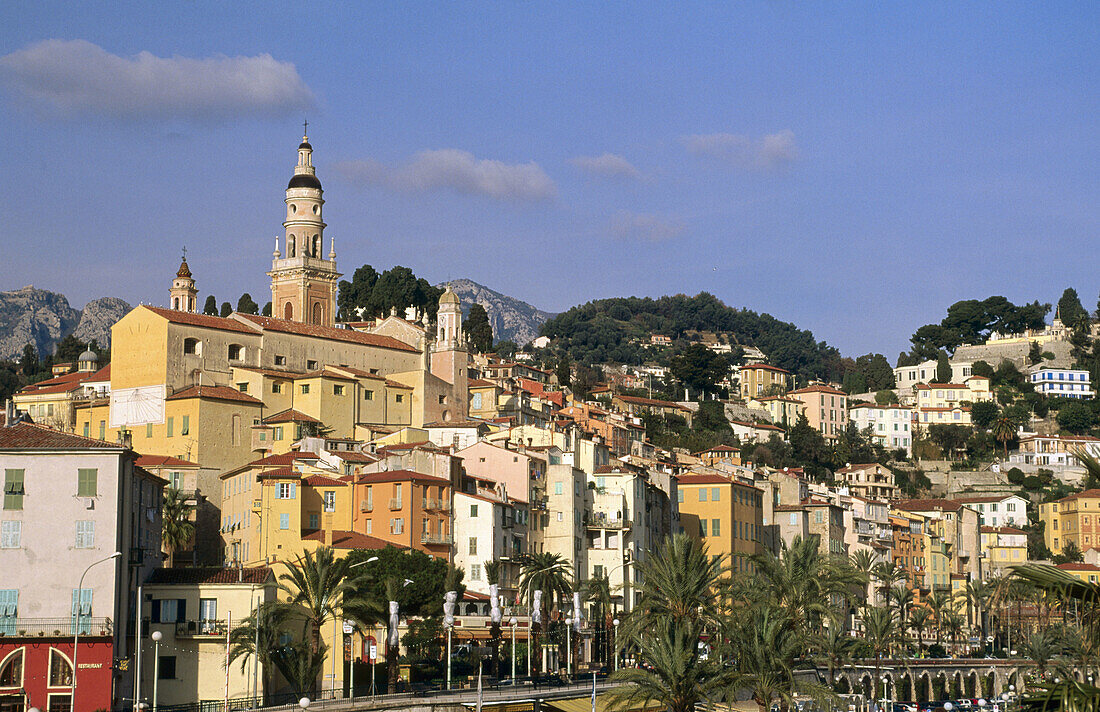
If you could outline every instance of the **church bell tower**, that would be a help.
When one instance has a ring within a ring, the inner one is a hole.
[[[197,292],[192,274],[186,261],[186,254],[184,254],[179,269],[170,289],[170,301],[172,310],[195,313],[197,309]]]
[[[334,242],[330,238],[330,248],[327,256],[322,255],[324,234],[322,187],[312,164],[312,147],[306,134],[298,148],[298,161],[286,190],[286,218],[283,224],[285,253],[281,252],[277,237],[271,271],[272,317],[316,325],[333,326],[335,321],[337,284],[341,274],[337,272]]]

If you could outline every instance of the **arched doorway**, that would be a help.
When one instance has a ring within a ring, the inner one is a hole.
[[[919,703],[924,703],[930,701],[931,695],[931,682],[929,673],[925,672],[919,675],[917,679],[917,684],[916,688],[915,701]]]
[[[941,672],[933,679],[932,692],[933,696],[930,701],[946,700],[948,696],[948,681],[945,673]]]
[[[963,683],[961,671],[956,671],[952,677],[951,694],[951,699],[960,699],[963,695]]]
[[[283,313],[283,318],[287,320],[292,320],[293,316],[293,304],[289,301],[285,303]]]
[[[978,697],[978,676],[977,672],[972,670],[966,677],[966,697],[973,699]]]
[[[312,323],[319,325],[322,323],[322,308],[320,303],[314,303],[313,308]]]
[[[896,695],[897,700],[904,701],[911,701],[914,699],[913,694],[913,685],[911,676],[907,673],[905,673],[899,678]]]
[[[983,675],[982,684],[982,689],[981,696],[988,699],[992,697],[996,681],[994,672],[991,671],[984,676]]]

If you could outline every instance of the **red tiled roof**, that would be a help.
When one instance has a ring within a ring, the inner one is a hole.
[[[248,467],[257,466],[285,466],[293,464],[297,460],[316,460],[320,458],[317,454],[310,452],[301,452],[293,451],[291,452],[269,455],[249,463]]]
[[[110,381],[110,364],[94,372],[75,372],[27,385],[18,392],[24,395],[45,395],[57,393],[63,393],[75,390],[87,382]]]
[[[705,450],[694,453],[697,455],[701,455],[710,452],[740,452],[738,448],[733,447],[723,444],[721,444]]]
[[[807,393],[825,393],[835,395],[847,396],[847,393],[831,386],[823,385],[813,385],[789,392],[788,395]]]
[[[147,468],[179,467],[183,468],[200,467],[195,463],[174,457],[161,455],[140,455],[134,463],[140,467]]]
[[[406,470],[394,470],[392,471],[370,473],[358,475],[355,481],[361,483],[402,482],[406,481],[423,482],[434,484],[450,485],[450,480],[447,479]]]
[[[256,476],[257,480],[270,479],[275,479],[296,478],[301,479],[302,473],[290,467],[283,467],[259,472]]]
[[[463,420],[459,421],[440,421],[428,423],[423,426],[425,428],[479,428],[483,426],[488,427],[487,422],[480,420]]]
[[[204,584],[262,584],[274,579],[270,567],[247,567],[245,568],[166,568],[153,570],[145,583],[150,584],[187,585]]]
[[[839,473],[848,473],[867,469],[880,467],[887,470],[889,469],[879,463],[863,463],[861,464],[853,464],[845,467],[837,471]]]
[[[287,409],[268,417],[263,420],[264,423],[304,422],[313,423],[321,423],[321,421],[294,409]]]
[[[339,530],[332,530],[332,547],[339,549],[356,549],[373,550],[382,549],[388,546],[393,546],[404,549],[405,547],[379,538],[353,531]],[[321,530],[315,530],[302,535],[302,540],[325,542],[325,532]]]
[[[933,388],[944,389],[956,389],[969,390],[965,384],[943,383],[930,383],[926,384],[922,383],[915,386],[915,390],[928,390]]]
[[[468,387],[495,387],[498,385],[484,379],[468,379]]]
[[[683,474],[678,479],[678,484],[683,485],[732,484],[732,479],[716,474]]]
[[[259,334],[259,330],[233,318],[185,312],[143,305],[138,308],[144,308],[166,319],[170,322],[227,331],[232,331],[240,333]]]
[[[930,498],[932,499],[915,499],[894,501],[893,505],[897,508],[907,511],[916,511],[914,512],[941,510],[948,511],[956,511],[962,508],[963,503],[955,500]]]
[[[783,431],[783,428],[772,424],[748,422],[748,421],[731,420],[730,423],[746,427],[758,429]]]
[[[263,405],[262,401],[235,388],[224,386],[203,386],[199,385],[186,388],[169,396],[164,400],[177,400],[193,398],[201,398],[213,400],[233,401],[259,405]]]
[[[308,476],[302,479],[302,482],[310,486],[346,486],[348,483],[323,475],[317,474]]]
[[[1057,501],[1062,502],[1071,501],[1080,498],[1100,498],[1100,489],[1094,489],[1090,489],[1070,495]]]
[[[741,370],[748,370],[763,369],[790,375],[791,372],[779,367],[763,363],[754,363],[743,366]]]
[[[378,458],[367,454],[356,451],[336,451],[331,454],[345,462],[360,463],[370,463],[377,462]]]
[[[1000,502],[1007,498],[1015,496],[1018,497],[1021,495],[1015,494],[1010,494],[1006,495],[972,496],[957,496],[953,499],[957,501],[969,504],[970,503],[979,503]]]
[[[268,331],[280,332],[347,342],[376,347],[409,352],[418,352],[418,349],[391,337],[368,333],[319,325],[314,325],[262,316],[237,313],[236,317],[250,321]]]
[[[126,450],[118,444],[59,431],[33,423],[19,422],[12,426],[0,429],[0,449],[36,449],[53,450],[86,449],[92,448],[103,449]]]
[[[1056,568],[1066,571],[1100,571],[1100,567],[1092,564],[1076,562],[1069,562],[1056,565]]]

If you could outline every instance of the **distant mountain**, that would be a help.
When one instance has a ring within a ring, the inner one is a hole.
[[[543,311],[525,302],[505,295],[468,279],[458,279],[450,282],[452,289],[461,299],[464,316],[475,302],[480,304],[487,310],[495,341],[511,340],[522,346],[537,337],[542,324],[556,315]]]
[[[69,334],[74,334],[84,342],[95,338],[100,346],[110,346],[110,327],[132,308],[121,299],[107,297],[90,301],[83,310],[72,309],[65,295],[28,286],[21,289],[0,293],[0,359],[12,359],[20,357],[26,344],[33,342],[40,356],[52,353],[57,342]]]

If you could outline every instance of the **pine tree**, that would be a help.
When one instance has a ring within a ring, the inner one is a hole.
[[[475,303],[471,307],[463,323],[463,331],[467,341],[478,353],[484,353],[490,350],[493,344],[493,332],[485,309],[480,303]]]
[[[224,317],[228,317],[232,312],[232,305],[227,301],[222,303],[220,310],[220,316]]]
[[[207,315],[217,315],[218,313],[217,301],[214,295],[209,295],[206,299],[204,306],[203,313]]]
[[[244,314],[257,314],[259,309],[258,305],[251,297],[249,293],[245,292],[239,299],[237,305],[237,311]]]

